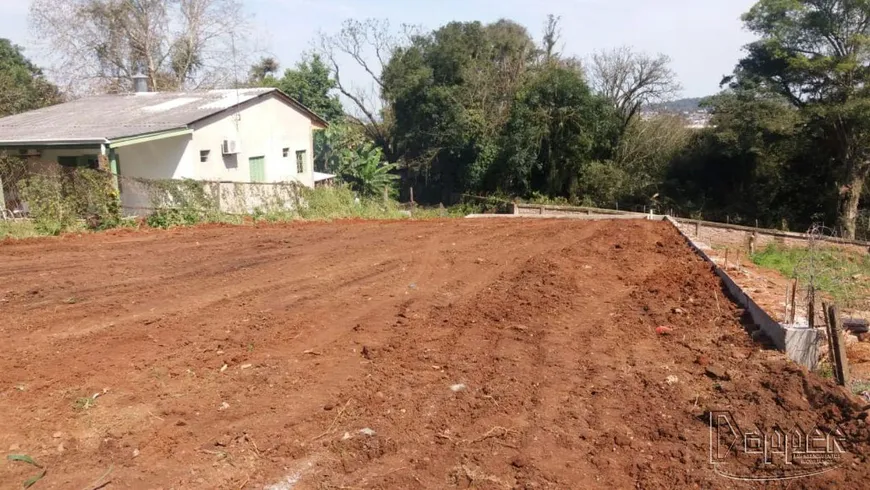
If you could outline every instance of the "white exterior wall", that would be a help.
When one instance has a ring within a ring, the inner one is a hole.
[[[249,159],[255,157],[265,157],[265,182],[286,182],[297,181],[309,187],[314,187],[313,164],[313,123],[308,117],[282,101],[274,94],[256,103],[247,107],[237,113],[231,112],[217,119],[207,120],[195,126],[191,147],[194,162],[191,174],[183,176],[206,180],[241,182],[250,182],[250,172]],[[233,156],[222,156],[220,146],[223,139],[235,139],[240,146],[240,153]],[[305,170],[301,175],[296,173],[296,151],[306,150]],[[210,150],[209,162],[200,162],[200,150]],[[282,155],[283,148],[288,148],[289,152],[286,158]]]
[[[126,146],[116,149],[119,167],[119,183],[122,205],[126,214],[140,215],[147,214],[152,206],[151,187],[138,183],[136,179],[160,180],[193,177],[190,171],[194,156],[191,144],[192,135],[188,134],[179,136]]]
[[[119,172],[121,176],[148,179],[168,179],[197,178],[192,171],[192,162],[194,154],[191,144],[193,136],[189,134],[126,146],[116,149],[119,162]]]

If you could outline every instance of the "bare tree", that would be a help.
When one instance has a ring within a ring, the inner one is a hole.
[[[621,116],[624,129],[639,114],[643,106],[652,103],[668,100],[678,95],[682,88],[677,80],[676,74],[670,67],[671,60],[668,56],[661,54],[654,56],[634,51],[627,46],[611,50],[598,52],[593,55],[589,69],[592,84],[599,93],[611,101]]]
[[[544,59],[544,61],[548,63],[555,58],[558,58],[559,55],[556,51],[556,47],[561,38],[562,32],[560,25],[561,21],[561,16],[556,16],[550,13],[544,26],[543,45],[542,44]]]
[[[210,88],[231,85],[239,74],[239,67],[250,66],[244,47],[248,34],[248,20],[244,13],[241,0],[33,0],[30,9],[30,22],[38,38],[42,40],[47,55],[53,58],[52,75],[74,94],[86,92],[122,92],[132,89],[132,77],[140,71],[148,77],[152,90],[173,90]]]
[[[417,31],[415,27],[403,25],[398,32],[393,30],[388,20],[368,19],[361,21],[350,19],[344,22],[340,31],[334,35],[321,33],[316,50],[331,66],[337,88],[352,107],[348,117],[362,128],[364,132],[375,144],[383,149],[385,157],[390,161],[395,161],[390,115],[383,112],[387,106],[384,96],[383,70],[400,47],[406,44]],[[368,80],[368,82],[353,82],[350,77],[355,74],[361,75],[353,80]]]

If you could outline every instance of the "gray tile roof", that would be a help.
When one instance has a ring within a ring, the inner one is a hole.
[[[179,93],[163,93],[159,92],[94,96],[7,117],[0,119],[0,145],[5,144],[48,142],[102,141],[186,127],[192,123],[268,93],[275,92],[287,101],[317,121],[323,121],[300,104],[276,89],[266,88],[225,90]]]

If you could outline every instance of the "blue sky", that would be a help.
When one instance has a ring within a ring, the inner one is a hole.
[[[753,37],[744,30],[738,17],[753,5],[753,0],[245,0],[261,38],[259,45],[277,58],[285,68],[294,64],[320,30],[328,32],[336,31],[345,18],[388,18],[395,26],[405,23],[434,28],[453,20],[477,20],[488,22],[507,17],[522,24],[538,39],[547,14],[551,13],[562,16],[563,52],[584,58],[596,50],[628,45],[644,51],[667,54],[673,58],[673,66],[684,87],[683,96],[701,96],[715,93],[723,75],[730,73],[742,53],[742,46],[751,41]],[[27,29],[28,0],[0,0],[0,37],[7,37],[25,48],[28,55],[38,62],[41,58]]]

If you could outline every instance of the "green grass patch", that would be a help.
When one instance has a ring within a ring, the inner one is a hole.
[[[870,392],[870,381],[853,381],[851,387],[852,391],[855,395],[859,395],[865,392]]]
[[[73,406],[76,411],[84,411],[88,410],[96,405],[96,399],[92,397],[80,397],[75,400]]]
[[[33,223],[28,220],[0,220],[0,239],[11,238],[17,239],[35,237],[40,235]]]
[[[751,256],[752,262],[760,267],[774,270],[790,279],[798,279],[801,288],[812,281],[818,290],[829,294],[844,306],[854,306],[856,301],[865,296],[870,285],[870,256],[851,253],[832,247],[819,247],[813,252],[806,248],[798,247],[787,247],[771,244],[761,251]]]
[[[406,213],[402,213],[398,203],[391,199],[360,197],[347,187],[341,186],[332,188],[304,189],[302,193],[302,202],[296,212],[299,218],[306,220],[330,220],[350,218],[371,219],[396,219],[407,217]]]
[[[819,364],[816,373],[821,377],[825,379],[834,380],[834,374],[833,367],[830,362],[824,361]]]

